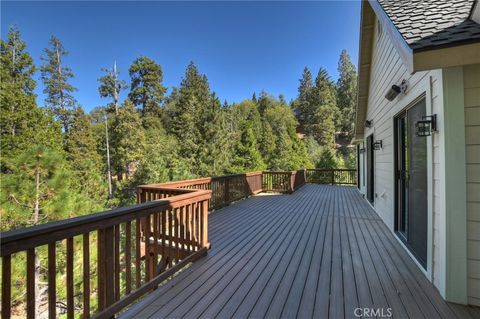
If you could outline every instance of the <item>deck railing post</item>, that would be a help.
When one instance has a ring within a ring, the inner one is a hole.
[[[335,173],[334,169],[330,169],[331,177],[331,185],[335,185]]]
[[[208,203],[207,201],[203,201],[200,206],[201,210],[201,247],[208,247]]]
[[[292,194],[295,190],[295,184],[296,172],[294,171],[293,170],[290,174],[290,182],[291,188],[290,186],[290,191]]]

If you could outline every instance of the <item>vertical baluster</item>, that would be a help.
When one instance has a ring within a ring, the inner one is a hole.
[[[73,238],[71,237],[67,239],[67,248],[66,265],[67,297],[67,318],[74,318],[74,281],[73,270],[74,262],[73,258],[74,248]]]
[[[135,279],[136,284],[136,288],[139,288],[141,284],[141,249],[140,245],[141,245],[140,241],[141,237],[141,232],[140,223],[141,225],[140,219],[136,219],[135,224],[135,246],[136,252],[135,257],[135,261],[136,281]]]
[[[174,229],[174,225],[173,221],[174,217],[173,218],[174,210],[175,209],[172,209],[168,210],[168,226],[169,246],[169,250],[170,264],[172,263],[174,256],[174,252],[173,254],[174,248],[173,240],[174,236],[174,233],[173,235]]]
[[[102,228],[97,231],[97,287],[98,307],[98,311],[104,310],[105,306],[105,232]]]
[[[51,242],[48,246],[48,308],[49,318],[56,318],[56,244]]]
[[[145,282],[148,282],[152,277],[152,265],[151,267],[152,262],[150,252],[151,252],[150,248],[151,246],[150,242],[151,232],[151,215],[148,215],[145,219],[144,239],[145,245]]]
[[[193,249],[196,250],[197,250],[198,246],[198,238],[197,231],[198,227],[196,227],[196,223],[197,217],[196,219],[197,211],[197,203],[193,203],[192,206],[192,233]]]
[[[153,262],[152,262],[154,270],[153,276],[156,276],[158,269],[157,270],[158,261],[158,257],[159,251],[158,247],[159,231],[159,213],[154,213],[153,218],[153,240],[154,244],[153,249],[154,251]]]
[[[130,294],[131,290],[131,278],[132,276],[131,269],[131,223],[129,220],[127,223],[126,221],[126,226],[125,237],[126,235],[125,244],[125,267],[126,275],[125,273],[126,287],[126,295]]]
[[[191,220],[192,216],[191,212],[192,208],[192,205],[187,205],[186,209],[186,227],[187,227],[186,232],[187,248],[186,248],[190,253],[192,250],[192,233]]]
[[[35,314],[36,310],[35,305],[35,249],[28,249],[27,252],[27,318],[35,318]]]
[[[179,249],[181,252],[184,248],[184,246],[185,240],[184,242],[185,234],[185,229],[184,224],[185,222],[184,215],[186,207],[184,206],[179,208],[179,212],[180,228],[180,235],[179,240],[180,246],[179,244]]]
[[[85,233],[83,236],[83,319],[88,319],[90,316],[90,254],[89,249],[90,245],[89,238],[89,233]]]
[[[180,247],[179,249],[180,243],[180,233],[179,235],[180,227],[180,215],[180,208],[175,208],[174,211],[174,215],[175,225],[174,230],[175,228],[175,234],[174,239],[175,237],[175,255],[176,261],[177,263],[180,259]]]
[[[114,254],[114,250],[115,232],[114,226],[110,226],[105,229],[105,249],[105,274],[105,307],[108,307],[114,303],[115,299],[115,289],[111,289],[115,286],[115,278],[114,274],[115,270]]]
[[[2,307],[1,312],[2,318],[7,319],[11,318],[11,254],[6,256],[2,257],[2,299],[1,303]]]
[[[114,226],[114,281],[115,297],[115,301],[119,300],[120,298],[120,244],[120,224]]]
[[[166,248],[165,250],[166,244],[166,232],[167,222],[166,220],[167,216],[167,212],[168,211],[164,210],[160,213],[161,215],[161,244],[162,242],[161,251],[161,255],[163,266],[164,267],[166,267]]]

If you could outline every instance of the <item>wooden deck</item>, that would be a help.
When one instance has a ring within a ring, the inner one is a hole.
[[[196,262],[188,269],[182,272],[125,312],[122,317],[151,318],[232,318],[295,318],[355,318],[355,308],[377,309],[376,317],[388,316],[389,312],[396,318],[480,318],[479,308],[460,306],[446,303],[417,267],[392,234],[354,187],[347,187],[309,184],[290,195],[256,196],[222,209],[210,215],[209,229],[212,248],[206,257]]]

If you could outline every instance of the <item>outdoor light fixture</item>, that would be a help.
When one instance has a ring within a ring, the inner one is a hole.
[[[417,121],[415,124],[415,132],[417,137],[423,137],[430,136],[432,132],[437,131],[437,127],[436,122],[437,115],[435,113],[434,115],[428,116],[424,116],[423,115],[422,120]]]
[[[372,121],[370,120],[366,120],[365,123],[365,127],[370,128],[372,127]]]
[[[387,92],[385,96],[386,99],[390,101],[392,101],[401,93],[405,93],[407,89],[407,84],[406,80],[402,80],[400,86],[396,85],[392,85],[392,86]]]
[[[374,150],[379,150],[383,148],[382,140],[378,140],[374,142],[373,145]]]
[[[359,149],[359,153],[361,153],[361,154],[365,152],[365,147],[364,149],[363,147]]]

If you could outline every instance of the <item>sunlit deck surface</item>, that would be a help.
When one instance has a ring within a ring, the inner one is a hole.
[[[432,285],[421,272],[385,225],[354,187],[349,187],[309,184],[290,195],[255,196],[217,211],[210,215],[209,234],[212,247],[207,257],[201,259],[156,290],[126,312],[124,317],[149,318],[232,318],[295,318],[355,318],[354,311],[356,307],[382,309],[385,316],[390,307],[395,318],[480,318],[480,309],[446,303]]]

